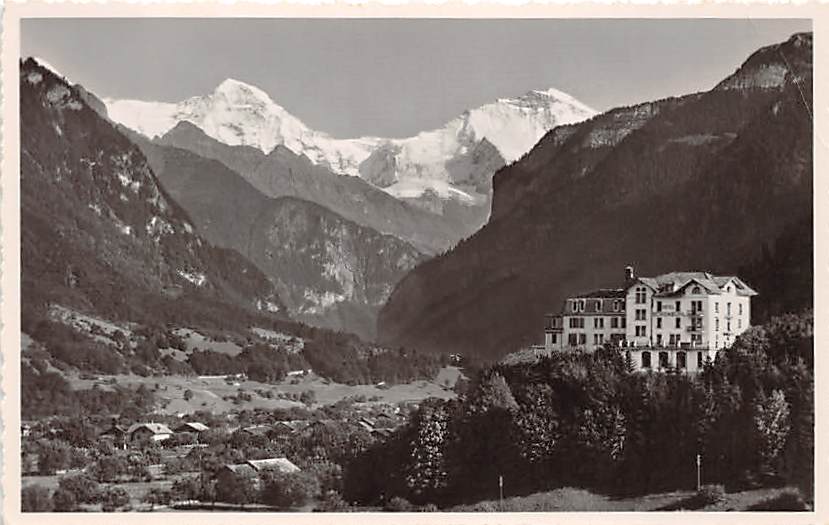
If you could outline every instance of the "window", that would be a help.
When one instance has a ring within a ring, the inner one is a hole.
[[[659,352],[659,364],[660,368],[667,368],[668,366],[669,360],[669,356],[668,352]]]
[[[626,317],[622,317],[621,320],[621,328],[626,328]]]
[[[657,312],[661,312],[662,310],[662,301],[657,301],[656,304],[656,308]]]
[[[656,327],[657,329],[661,329],[662,327],[662,318],[656,318]]]
[[[727,321],[727,327],[726,332],[730,333],[731,331],[731,320]]]
[[[703,308],[703,302],[700,300],[696,301],[692,301],[691,305],[692,307],[692,314],[698,314],[702,312]]]
[[[738,329],[741,329],[742,325],[741,321],[743,320],[740,318],[739,317],[737,321],[738,323]]]
[[[697,354],[697,368],[700,369],[702,368],[703,362],[703,353],[700,351],[698,351]]]
[[[676,312],[680,312],[681,310],[681,303],[680,301],[676,301],[675,304],[675,310]]]
[[[595,303],[595,311],[597,312],[601,312],[602,310],[602,301],[601,299],[597,299]]]
[[[586,344],[586,334],[582,333],[580,333],[579,336],[579,344],[584,345]]]
[[[578,342],[577,334],[569,334],[568,339],[568,344],[571,346],[577,346]]]
[[[621,307],[621,301],[616,300],[613,304],[613,308],[614,312],[616,312],[620,311]]]
[[[726,308],[726,315],[729,316],[731,315],[731,302],[728,302]]]
[[[594,343],[597,347],[598,346],[602,345],[604,341],[604,334],[594,334]]]
[[[738,305],[738,315],[741,315],[742,317],[743,311],[743,305],[744,304],[740,303]]]
[[[571,310],[574,312],[578,311],[578,302],[576,301],[572,301],[571,304]]]
[[[678,352],[676,356],[677,360],[676,359],[677,363],[676,365],[678,369],[685,369],[686,367],[686,353],[684,352]]]
[[[594,318],[594,328],[604,328],[604,318],[600,317],[596,317],[598,318]]]
[[[641,355],[642,368],[647,369],[647,368],[651,368],[651,357],[650,352],[646,351],[643,351]]]
[[[557,335],[556,333],[552,333],[551,336],[551,343],[553,344],[557,344]]]
[[[657,334],[657,346],[663,346],[663,335],[661,334]]]
[[[692,289],[692,293],[696,295],[699,295],[701,292],[701,288],[698,286],[694,286]]]
[[[618,328],[618,321],[619,321],[618,317],[612,317],[611,320],[611,328]]]
[[[701,334],[692,334],[692,343],[694,343],[696,345],[701,345],[702,343],[702,338]]]
[[[715,313],[719,313],[719,304],[718,302],[714,302],[714,309]]]
[[[647,292],[645,287],[637,287],[635,293],[635,300],[636,304],[646,304]]]
[[[719,319],[717,318],[715,318],[715,331],[719,331],[720,329]]]
[[[646,310],[644,309],[637,309],[635,312],[635,319],[638,321],[642,321],[646,320]]]
[[[644,326],[636,326],[635,329],[635,335],[638,337],[644,337],[646,334],[646,327]]]
[[[681,328],[681,318],[677,317],[675,320],[675,328]]]

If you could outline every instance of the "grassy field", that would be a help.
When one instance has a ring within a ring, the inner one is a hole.
[[[441,370],[433,381],[422,380],[406,384],[383,387],[372,385],[346,385],[330,381],[312,374],[303,377],[289,378],[278,383],[270,384],[247,380],[231,382],[219,377],[197,377],[175,376],[144,377],[133,375],[99,376],[94,379],[83,379],[78,376],[68,376],[73,389],[87,389],[98,383],[100,388],[107,388],[109,382],[113,379],[120,385],[135,387],[142,384],[154,391],[157,397],[165,403],[163,412],[169,414],[191,413],[197,410],[209,410],[215,413],[223,413],[235,408],[260,408],[265,409],[288,408],[292,406],[303,406],[300,402],[289,399],[290,395],[297,396],[307,391],[313,391],[317,405],[331,404],[349,397],[363,397],[367,400],[382,403],[396,403],[404,401],[419,401],[431,397],[449,399],[455,396],[451,388],[461,373],[456,367],[448,367]],[[253,397],[248,401],[242,401],[237,404],[226,398],[236,396],[241,389]],[[188,389],[193,394],[190,400],[185,399],[185,393]],[[263,396],[265,392],[270,392],[271,398]]]
[[[776,497],[792,488],[767,488],[730,493],[726,493],[724,501],[699,508],[685,504],[690,502],[697,493],[693,490],[659,493],[633,497],[618,498],[597,494],[587,490],[568,487],[521,497],[505,498],[501,507],[497,499],[483,501],[473,504],[456,506],[446,510],[454,512],[487,512],[491,511],[520,512],[617,511],[674,511],[683,510],[706,511],[745,511],[765,500]]]

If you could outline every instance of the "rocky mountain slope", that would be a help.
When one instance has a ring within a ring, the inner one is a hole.
[[[243,178],[218,161],[206,159],[187,150],[154,144],[138,137],[137,142],[145,153],[153,170],[172,197],[186,209],[199,233],[215,245],[236,250],[250,260],[272,280],[293,318],[317,326],[352,332],[367,340],[374,340],[377,313],[399,279],[423,257],[414,247],[397,238],[358,224],[314,203],[291,197],[270,198],[261,193]]]
[[[404,208],[405,215],[416,222],[405,228],[406,220],[395,220],[393,214],[363,214],[367,222],[358,221],[382,232],[391,233],[432,252],[443,250],[475,231],[485,222],[490,210],[491,175],[506,163],[513,161],[533,146],[544,133],[557,125],[580,121],[595,114],[593,110],[566,94],[556,90],[532,91],[520,97],[502,99],[465,112],[442,127],[403,139],[364,137],[353,139],[337,139],[308,127],[258,88],[229,78],[208,95],[193,97],[179,103],[162,103],[131,100],[105,100],[110,118],[148,137],[158,138],[166,135],[165,141],[196,152],[220,160],[239,172],[258,188],[271,196],[293,195],[317,202],[352,220],[358,220],[347,206],[334,207],[327,193],[298,187],[294,180],[294,193],[285,192],[283,174],[286,163],[299,171],[298,178],[310,172],[314,179],[311,185],[348,188],[348,194],[385,211],[393,207],[368,188],[378,189],[387,195],[439,217],[428,219]],[[193,124],[207,136],[224,145],[245,147],[243,151],[229,152],[188,135],[193,131],[176,127],[185,122]],[[331,174],[348,176],[343,182],[333,183]],[[254,150],[266,155],[267,163],[257,159]],[[296,158],[286,159],[287,153],[292,153]],[[432,227],[436,223],[443,223],[441,228]],[[419,222],[425,231],[416,228]]]
[[[797,34],[788,41],[756,52],[736,72],[710,91],[613,110],[579,124],[558,127],[546,135],[527,155],[495,175],[492,213],[487,225],[447,254],[420,265],[400,283],[380,315],[378,327],[381,342],[498,357],[541,339],[544,312],[557,311],[566,295],[595,287],[619,285],[624,265],[633,264],[641,275],[674,270],[704,269],[716,272],[736,272],[745,267],[759,293],[754,321],[765,316],[764,301],[786,288],[787,303],[775,305],[779,311],[811,305],[811,275],[804,276],[803,268],[811,268],[812,150],[811,91],[812,34]],[[798,250],[788,255],[768,253],[777,248]],[[808,237],[792,243],[792,235]],[[763,273],[777,272],[776,279]]]
[[[217,160],[240,175],[255,188],[268,197],[295,197],[319,204],[353,222],[396,237],[414,245],[423,253],[434,254],[447,250],[459,239],[469,235],[485,221],[488,210],[480,207],[470,207],[454,202],[442,202],[441,213],[432,213],[397,199],[358,177],[337,175],[325,167],[313,164],[307,157],[295,154],[285,146],[276,146],[268,155],[251,146],[230,146],[210,137],[192,123],[184,121],[179,123],[162,137],[156,139],[153,143],[188,150],[204,158]],[[135,140],[140,141],[142,136],[136,134]]]
[[[161,324],[183,319],[220,326],[245,316],[285,318],[285,309],[275,289],[263,273],[236,252],[214,247],[197,234],[190,218],[158,182],[142,152],[89,105],[90,96],[30,58],[21,64],[20,82],[21,112],[21,205],[22,303],[24,319],[42,317],[50,305],[60,305],[119,319]]]

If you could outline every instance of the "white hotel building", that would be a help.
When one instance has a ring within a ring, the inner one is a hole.
[[[562,314],[547,314],[545,334],[545,350],[596,349],[608,342],[625,349],[634,368],[638,370],[662,370],[670,368],[692,372],[699,370],[707,359],[714,359],[718,350],[730,346],[737,336],[750,326],[750,300],[757,293],[736,276],[718,276],[705,272],[674,272],[653,277],[634,277],[633,267],[626,267],[625,288],[598,290],[570,297],[565,302]]]

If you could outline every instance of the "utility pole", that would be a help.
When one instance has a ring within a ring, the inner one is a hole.
[[[696,463],[697,467],[696,471],[697,475],[697,491],[700,491],[701,487],[701,455],[697,453],[696,458]]]
[[[499,474],[499,508],[502,512],[503,510],[503,476]]]

